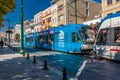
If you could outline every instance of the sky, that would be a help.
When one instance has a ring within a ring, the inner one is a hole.
[[[51,4],[50,5],[51,0],[23,0],[24,2],[24,20],[26,20],[33,19],[35,14],[36,14],[41,11],[42,11],[50,6]],[[9,12],[6,16],[5,14],[4,20],[6,19],[10,19],[10,26],[13,27],[14,27],[16,23],[20,23],[20,0],[16,0],[16,7],[14,11],[10,13]],[[8,22],[6,21],[5,20],[3,24],[5,26],[0,30],[3,31],[8,28]]]
[[[23,0],[24,2],[24,20],[29,20],[34,18],[34,15],[41,11],[42,11],[50,6],[51,4],[50,5],[51,0]],[[7,16],[6,14],[4,19],[10,19],[10,26],[13,27],[14,27],[16,23],[20,23],[20,0],[16,0],[16,7],[14,11],[10,13],[8,13]],[[3,23],[4,27],[0,30],[3,31],[8,28],[8,22],[6,21]],[[101,3],[101,0],[93,0],[99,2]]]
[[[93,0],[100,3],[103,1],[101,0]]]

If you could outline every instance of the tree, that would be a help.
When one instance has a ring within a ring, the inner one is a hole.
[[[3,20],[4,22],[4,15],[10,12],[14,11],[15,7],[16,7],[16,3],[15,0],[0,0],[0,28],[2,25]]]
[[[16,33],[15,36],[15,40],[19,41],[20,39],[20,34]]]

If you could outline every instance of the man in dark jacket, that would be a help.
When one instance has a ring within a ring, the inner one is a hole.
[[[0,45],[2,49],[4,44],[4,43],[2,39],[1,38]]]

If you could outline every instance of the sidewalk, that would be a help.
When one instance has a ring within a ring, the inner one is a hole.
[[[26,59],[26,57],[21,55],[21,54],[15,52],[9,48],[5,46],[4,49],[1,49],[0,47],[0,80],[62,80],[62,74],[58,74],[56,70],[55,72],[55,69],[51,67],[49,67],[49,70],[43,70],[43,63],[41,62],[36,63],[38,64],[33,64],[32,61],[32,59]]]

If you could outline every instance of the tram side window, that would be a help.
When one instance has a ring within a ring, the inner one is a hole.
[[[41,36],[40,34],[39,39],[40,44],[42,44],[43,40],[42,34]]]
[[[54,45],[54,34],[50,34],[50,45]]]
[[[106,45],[107,41],[107,36],[108,30],[107,29],[104,29],[100,30],[100,31],[97,38],[97,44],[104,45]]]
[[[114,42],[116,43],[120,43],[120,28],[115,28],[114,31]]]
[[[30,43],[32,43],[33,39],[32,37],[28,37],[27,39],[26,37],[26,41]]]
[[[80,42],[80,38],[78,34],[74,32],[72,34],[72,42]]]
[[[77,36],[77,42],[80,42],[80,37],[78,33]]]
[[[72,34],[72,42],[76,42],[76,33],[74,31]]]
[[[44,36],[44,42],[47,43],[48,43],[48,36]]]

